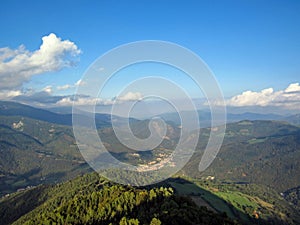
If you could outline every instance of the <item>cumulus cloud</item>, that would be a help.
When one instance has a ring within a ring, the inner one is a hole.
[[[130,101],[134,101],[141,100],[143,96],[142,95],[142,94],[138,92],[134,93],[133,92],[129,92],[124,95],[117,97],[119,98],[110,99],[94,98],[96,97],[85,96],[79,95],[81,96],[67,96],[59,100],[56,104],[56,105],[63,106],[72,106],[73,104],[78,105],[106,105],[119,104]]]
[[[42,43],[39,49],[35,51],[31,52],[29,51],[22,45],[17,49],[14,50],[6,47],[4,48],[0,48],[0,89],[4,90],[15,89],[21,87],[23,83],[29,80],[32,76],[48,72],[58,71],[66,67],[74,66],[76,63],[76,58],[81,52],[76,45],[76,44],[68,40],[63,40],[52,33],[42,38]]]
[[[47,85],[44,89],[43,87],[43,91],[49,94],[53,93],[52,92],[52,87],[50,84],[48,87]]]
[[[4,91],[0,91],[0,99],[9,99],[13,98],[17,96],[19,96],[23,93],[21,91],[17,90],[11,90],[13,91],[6,90],[2,90]]]
[[[80,79],[78,81],[73,84],[66,84],[62,86],[58,86],[57,89],[58,90],[66,90],[80,86],[82,86],[86,83]]]
[[[143,96],[140,92],[129,92],[125,94],[126,95],[120,96],[116,99],[119,101],[135,101],[142,100]]]
[[[57,85],[57,90],[65,90],[75,87],[73,85],[67,84],[66,85],[58,86]]]
[[[44,91],[39,91],[41,92],[25,93],[25,94],[23,93],[20,95],[14,97],[13,100],[24,103],[40,105],[49,105],[54,104],[63,98],[63,96],[55,96],[51,95],[51,93]]]
[[[291,83],[286,89],[282,90],[275,91],[271,88],[264,89],[258,92],[252,91],[246,91],[239,95],[235,96],[225,102],[229,106],[243,107],[244,106],[275,106],[289,108],[293,109],[300,108],[300,87],[299,83]]]
[[[97,102],[97,98],[94,98],[82,96],[68,96],[61,99],[61,100],[56,103],[56,105],[61,106],[72,106],[73,104],[80,105],[95,105]]]
[[[300,87],[299,83],[292,83],[294,84],[290,84],[286,89],[285,92],[289,93],[294,92],[300,92]]]
[[[73,104],[76,105],[109,105],[113,104],[113,101],[99,98],[95,98],[87,96],[66,96],[56,103],[56,105],[61,106],[72,106]]]

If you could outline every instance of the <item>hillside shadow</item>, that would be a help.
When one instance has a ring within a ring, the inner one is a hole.
[[[170,185],[174,189],[176,194],[190,197],[197,205],[199,207],[205,207],[209,210],[223,215],[223,216],[228,217],[234,220],[243,222],[243,224],[255,224],[256,221],[250,217],[246,214],[240,211],[233,206],[222,199],[216,195],[200,187],[194,183],[183,178],[178,177],[176,178],[170,178],[163,183]]]
[[[254,213],[252,217],[233,206],[232,204],[224,200],[218,196],[211,192],[205,189],[200,187],[196,184],[190,181],[183,178],[177,177],[179,178],[170,178],[159,185],[170,186],[174,189],[176,194],[181,195],[187,196],[193,200],[199,207],[205,207],[209,210],[220,214],[224,216],[239,222],[240,223],[249,225],[256,224],[265,225],[269,224],[276,225],[281,225],[288,224],[287,222],[280,219],[276,217],[268,218],[268,221],[261,218],[256,218]]]
[[[40,187],[33,188],[20,193],[15,193],[12,198],[6,198],[2,200],[1,199],[0,216],[1,220],[0,221],[0,225],[4,225],[13,223],[15,221],[22,216],[31,211],[42,204],[47,200],[47,192],[48,190],[44,187],[46,186],[38,186]]]

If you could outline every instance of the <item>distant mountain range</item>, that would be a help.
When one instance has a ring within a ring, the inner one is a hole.
[[[294,115],[290,115],[292,116],[285,117],[284,121],[286,121],[292,124],[296,125],[300,125],[300,114],[296,114]]]
[[[72,126],[72,107],[59,107],[47,109],[43,109],[30,106],[15,102],[4,101],[0,101],[0,115],[11,116],[22,116],[57,124],[64,125]],[[227,123],[236,122],[243,120],[268,120],[285,121],[290,123],[294,125],[300,125],[300,114],[286,116],[275,114],[263,114],[247,112],[239,114],[227,113]],[[107,127],[111,126],[111,118],[118,122],[116,123],[122,124],[128,119],[126,118],[114,115],[100,113],[96,113],[95,118],[97,128]],[[178,113],[173,112],[156,115],[159,117],[177,126],[181,124],[180,118]],[[199,119],[201,127],[211,127],[211,113],[206,111],[198,111]],[[84,119],[85,116],[90,117],[95,115],[91,114],[93,113],[83,112],[79,115]],[[191,112],[187,111],[184,111],[180,113],[186,115],[188,119]],[[133,122],[138,121],[138,119],[130,118],[130,121]],[[190,121],[189,124],[195,124],[194,121]],[[220,123],[224,121],[222,121],[216,121]]]
[[[47,122],[62,125],[72,126],[72,113],[65,114],[57,113],[52,112],[44,109],[37,108],[19,103],[15,102],[4,101],[0,101],[0,115],[7,116],[21,116],[30,118]],[[96,128],[110,127],[112,123],[112,118],[116,123],[121,124],[128,120],[124,118],[116,116],[112,116],[108,114],[102,114],[96,113],[95,115],[85,112],[81,112],[83,113],[74,116],[80,117],[83,121],[92,117],[95,117]],[[134,121],[134,119],[130,118],[130,121]]]
[[[246,113],[236,114],[231,113],[227,113],[226,117],[226,123],[239,122],[237,121],[248,120],[268,120],[285,121],[290,123],[294,125],[300,125],[300,114],[293,115],[289,116],[285,116],[274,114],[263,114],[247,112]],[[200,126],[201,127],[210,127],[211,125],[211,113],[206,111],[198,111]],[[180,118],[178,113],[167,113],[158,115],[157,116],[176,125],[180,125],[181,123]],[[185,117],[187,118],[191,118],[190,114],[192,113],[188,111],[184,111],[179,114],[187,116]],[[218,124],[221,125],[225,121],[215,121],[217,125]],[[192,126],[196,122],[192,121],[187,122]]]

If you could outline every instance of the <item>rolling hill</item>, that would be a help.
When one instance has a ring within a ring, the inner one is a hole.
[[[295,114],[297,115],[292,115],[285,118],[284,120],[292,124],[299,125],[300,125],[300,114]]]
[[[18,116],[0,116],[0,178],[0,194],[3,195],[24,188],[42,183],[53,183],[72,178],[81,173],[89,171],[89,168],[86,164],[77,148],[73,135],[71,127],[61,125],[53,124],[46,122]]]
[[[189,164],[184,169],[184,174],[199,178],[209,176],[214,176],[218,179],[239,182],[256,183],[266,185],[275,189],[280,192],[299,186],[300,182],[300,128],[284,122],[272,121],[242,121],[236,123],[228,124],[227,127],[224,141],[220,151],[211,165],[207,170],[202,173],[198,172],[198,167],[204,146],[206,146],[209,129],[203,129],[201,138],[196,152]]]

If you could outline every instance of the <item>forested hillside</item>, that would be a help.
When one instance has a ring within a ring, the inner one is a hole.
[[[86,164],[77,148],[73,135],[71,127],[54,124],[46,122],[18,116],[0,116],[0,191],[0,195],[2,195],[42,183],[54,183],[73,178],[80,174],[91,170]]]
[[[144,188],[137,188],[110,183],[110,182],[94,173],[93,173],[62,184],[58,184],[53,186],[42,186],[16,194],[1,200],[0,208],[1,224],[97,224],[191,224],[205,224],[209,225],[218,224],[238,224],[226,216],[211,211],[204,207],[199,207],[188,197],[175,194],[173,188],[165,186],[160,186]]]
[[[220,180],[234,182],[241,182],[261,184],[271,187],[280,192],[299,186],[300,182],[300,128],[289,124],[285,122],[271,121],[242,121],[237,123],[228,124],[223,144],[217,156],[209,168],[202,173],[198,172],[198,166],[204,149],[206,145],[210,130],[208,129],[202,129],[198,148],[188,165],[183,169],[183,173],[198,178],[212,176]]]

